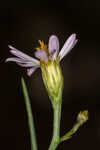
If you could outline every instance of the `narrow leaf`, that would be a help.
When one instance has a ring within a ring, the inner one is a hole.
[[[27,114],[28,120],[28,124],[30,133],[31,145],[31,150],[37,150],[37,145],[35,131],[34,123],[33,118],[31,106],[29,97],[27,89],[25,82],[23,78],[21,78],[22,89],[23,91],[25,102]]]

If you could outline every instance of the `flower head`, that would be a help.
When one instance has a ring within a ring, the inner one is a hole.
[[[26,67],[27,69],[27,75],[30,76],[31,76],[34,71],[38,68],[41,67],[42,62],[43,63],[47,63],[51,61],[55,61],[58,57],[60,61],[61,60],[62,60],[64,56],[68,54],[69,52],[75,45],[77,43],[76,34],[72,34],[66,41],[60,52],[59,51],[59,41],[57,37],[57,36],[54,35],[50,36],[48,46],[47,48],[47,45],[43,43],[45,42],[39,40],[40,46],[39,48],[35,48],[38,50],[35,52],[35,56],[37,59],[34,58],[29,56],[26,54],[20,51],[12,46],[9,45],[8,47],[10,48],[10,53],[14,55],[15,56],[17,57],[15,57],[8,58],[7,57],[6,62],[11,62],[9,61],[15,62],[19,65],[23,67]]]
[[[59,62],[63,59],[64,56],[68,54],[68,53],[75,45],[77,43],[76,34],[72,34],[67,40],[62,48],[60,52],[59,51],[59,42],[58,38],[54,35],[52,35],[49,39],[48,47],[43,41],[40,41],[39,39],[40,47],[36,48],[37,51],[34,54],[37,59],[31,57],[27,55],[22,52],[11,46],[9,46],[10,50],[10,53],[17,57],[14,57],[6,59],[6,62],[11,61],[15,62],[19,65],[27,68],[27,72],[28,76],[31,76],[34,71],[38,68],[40,67],[42,72],[42,77],[49,96],[51,100],[55,100],[57,101],[62,99],[63,83],[63,77]]]

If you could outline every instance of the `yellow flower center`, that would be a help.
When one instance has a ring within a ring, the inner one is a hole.
[[[49,54],[48,47],[43,41],[39,40],[38,43],[39,41],[40,47],[37,47],[36,50],[42,50],[46,52],[48,56]]]

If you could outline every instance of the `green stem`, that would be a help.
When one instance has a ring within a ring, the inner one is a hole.
[[[72,136],[75,132],[76,134],[76,132],[79,128],[81,125],[80,121],[79,123],[78,121],[68,133],[66,133],[62,138],[61,136],[60,143],[69,139],[73,137]]]
[[[51,143],[48,150],[55,150],[59,144],[60,142],[60,127],[61,113],[61,101],[59,101],[59,102],[55,104],[55,101],[53,104],[54,117],[53,124],[53,136],[51,142]]]
[[[88,110],[83,110],[85,111],[80,111],[77,117],[77,122],[76,123],[71,130],[62,137],[60,139],[60,143],[67,140],[71,138],[74,133],[76,133],[76,132],[79,128],[81,126],[88,120]]]
[[[32,112],[30,101],[27,89],[26,85],[23,78],[21,80],[23,92],[25,100],[26,109],[28,118],[28,122],[30,134],[31,142],[31,150],[37,150],[37,146],[35,132],[34,124]]]

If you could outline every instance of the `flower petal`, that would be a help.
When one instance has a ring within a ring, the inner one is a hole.
[[[29,67],[38,66],[39,68],[39,65],[34,65],[34,63],[33,62],[29,62],[16,57],[11,57],[13,58],[7,58],[5,62],[11,62],[9,61],[15,62],[19,65],[23,67]]]
[[[16,57],[10,57],[12,58],[8,58],[4,61],[6,62],[10,62],[10,61],[18,63],[22,63],[22,60]]]
[[[59,52],[59,41],[57,37],[58,36],[52,35],[49,39],[49,44],[48,44],[50,56],[54,58],[56,58]]]
[[[76,34],[72,34],[67,40],[64,45],[59,54],[60,60],[66,55],[68,54],[71,49],[75,46],[78,40],[76,38]]]
[[[18,57],[23,60],[31,62],[35,65],[32,66],[39,65],[40,65],[40,62],[34,58],[31,57],[24,53],[9,45],[8,47],[11,49],[10,52],[12,54]]]
[[[48,61],[48,57],[46,52],[42,50],[38,50],[34,53],[35,57],[36,57],[41,60],[45,62],[46,62]]]
[[[15,62],[22,67],[36,67],[32,65],[33,64],[23,63],[21,63]]]
[[[34,73],[39,66],[35,66],[37,67],[34,67],[27,69],[27,75],[29,76],[33,75],[31,74]]]

